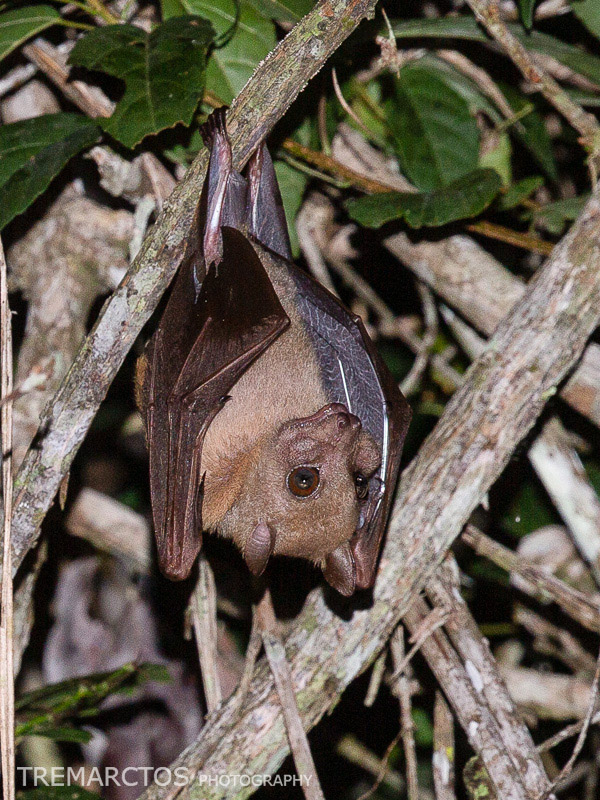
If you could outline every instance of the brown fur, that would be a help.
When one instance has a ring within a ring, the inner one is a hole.
[[[260,247],[260,255],[292,324],[243,375],[231,392],[231,398],[214,420],[205,437],[202,456],[202,472],[206,472],[202,513],[204,527],[234,540],[243,553],[253,530],[258,523],[266,523],[275,533],[274,553],[304,557],[319,563],[341,543],[348,540],[356,529],[359,511],[354,484],[354,472],[360,471],[369,476],[379,467],[380,453],[370,436],[357,428],[339,430],[336,413],[315,421],[297,424],[329,404],[322,387],[319,368],[302,322],[295,309],[293,280],[285,270]],[[287,489],[286,478],[292,468],[305,464],[318,465],[321,475],[320,486],[314,496],[298,499]]]

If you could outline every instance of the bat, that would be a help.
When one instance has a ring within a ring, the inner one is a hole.
[[[160,569],[171,579],[186,579],[201,547],[203,531],[232,539],[252,572],[261,575],[272,555],[306,558],[321,568],[327,581],[344,596],[372,585],[411,410],[378,354],[359,317],[350,313],[334,296],[292,263],[285,216],[273,165],[264,143],[260,145],[250,160],[245,178],[233,169],[224,109],[216,110],[201,129],[210,156],[208,172],[180,268],[162,318],[138,365],[137,396],[144,417],[149,456],[151,498]]]

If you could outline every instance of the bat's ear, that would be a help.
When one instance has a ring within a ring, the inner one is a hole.
[[[249,569],[255,575],[262,575],[273,552],[275,544],[275,533],[265,522],[259,522],[254,528],[247,541],[244,552],[244,558]]]
[[[356,569],[353,555],[349,543],[344,543],[326,557],[323,572],[325,578],[332,587],[345,596],[349,596],[354,593],[356,586]]]
[[[290,242],[284,208],[273,164],[266,145],[261,143],[250,159],[247,172],[248,184],[247,218],[246,222],[249,233],[257,239],[261,244],[277,254],[290,261],[292,259]]]

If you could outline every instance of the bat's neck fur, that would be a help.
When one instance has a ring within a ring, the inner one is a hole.
[[[205,437],[202,454],[202,472],[206,473],[202,514],[204,529],[228,534],[219,527],[225,516],[240,494],[246,475],[255,463],[265,437],[273,436],[285,422],[312,415],[329,401],[323,390],[319,367],[302,321],[297,312],[293,300],[296,291],[293,279],[287,270],[260,247],[261,258],[283,306],[290,319],[290,326],[243,375],[230,393],[231,397],[212,423]]]

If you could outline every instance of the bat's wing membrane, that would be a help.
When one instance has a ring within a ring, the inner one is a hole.
[[[226,400],[228,393],[248,367],[289,324],[289,320],[255,251],[243,234],[233,228],[223,227],[223,261],[210,268],[199,289],[193,258],[182,265],[158,331],[151,343],[148,385],[144,387],[154,519],[161,570],[171,578],[187,578],[201,545],[202,476],[199,468],[205,431]]]
[[[357,531],[351,542],[356,568],[356,588],[369,588],[374,581],[377,558],[397,477],[403,445],[411,416],[410,407],[387,369],[368,335],[360,318],[348,312],[334,296],[304,273],[292,267],[298,290],[298,306],[312,340],[320,365],[325,387],[331,401],[343,403],[349,411],[359,417],[364,428],[381,447],[382,459],[381,467],[370,481],[369,499],[363,510]]]

